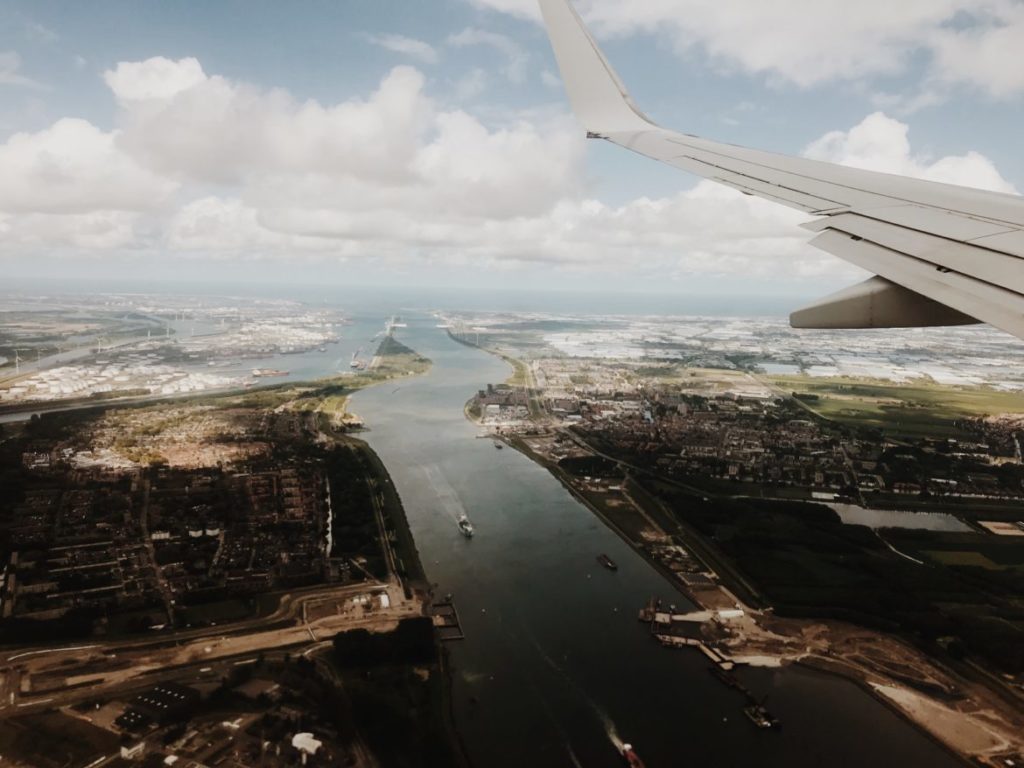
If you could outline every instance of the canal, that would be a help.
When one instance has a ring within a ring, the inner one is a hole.
[[[760,732],[742,715],[743,698],[711,677],[702,656],[692,651],[661,649],[637,620],[637,610],[653,595],[684,603],[667,582],[571,496],[548,472],[512,450],[496,450],[463,415],[463,405],[476,389],[509,376],[507,365],[483,352],[456,344],[427,316],[413,316],[398,338],[435,362],[429,375],[356,393],[351,407],[371,428],[365,436],[387,466],[402,497],[423,563],[439,594],[453,593],[468,639],[452,645],[456,723],[473,762],[479,768],[579,766],[609,768],[623,765],[614,740],[630,741],[650,768],[690,766],[930,766],[941,768],[961,763],[852,683],[800,668],[743,671],[741,678],[785,724],[780,732]],[[469,541],[459,534],[455,520],[464,511],[473,522],[477,536]],[[604,552],[619,563],[619,572],[609,572],[595,561]]]

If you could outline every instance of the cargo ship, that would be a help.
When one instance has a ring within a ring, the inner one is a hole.
[[[630,768],[646,768],[643,762],[637,755],[630,744],[624,744],[622,747],[622,754]]]
[[[618,567],[616,563],[606,554],[602,554],[597,557],[597,561],[603,566],[608,569],[612,571],[617,571]]]
[[[467,538],[472,538],[474,534],[474,530],[473,526],[466,515],[462,514],[458,520],[458,527],[461,533]]]

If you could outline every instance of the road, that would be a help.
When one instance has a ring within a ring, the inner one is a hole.
[[[149,531],[150,496],[152,483],[148,475],[143,477],[143,496],[142,507],[140,511],[140,526],[142,538],[146,545],[147,554],[156,577],[161,596],[163,600],[168,624],[173,626],[175,622],[173,593],[163,572],[157,561],[155,547]]]
[[[367,583],[320,590],[298,596],[288,596],[275,616],[228,627],[214,627],[178,633],[165,633],[138,640],[6,649],[0,657],[0,719],[147,687],[164,680],[180,680],[201,669],[244,663],[262,653],[292,649],[296,654],[330,640],[337,633],[357,628],[385,631],[394,627],[400,619],[421,615],[425,606],[420,599],[407,599],[398,583]]]

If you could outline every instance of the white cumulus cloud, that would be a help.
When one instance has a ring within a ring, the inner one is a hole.
[[[105,210],[137,211],[157,208],[165,204],[177,187],[174,182],[142,166],[117,148],[117,133],[103,132],[85,120],[65,118],[39,133],[17,133],[0,146],[0,211],[42,213],[86,213]]]
[[[917,55],[924,55],[934,97],[936,83],[967,84],[999,99],[1024,93],[1024,67],[1015,66],[1024,37],[1024,5],[1017,0],[866,0],[774,0],[770,2],[723,2],[712,0],[579,0],[577,7],[597,34],[605,37],[656,33],[669,40],[681,54],[698,49],[723,67],[747,73],[765,74],[802,86],[906,73]],[[535,0],[466,0],[473,5],[536,20],[540,18]]]
[[[776,278],[858,275],[856,270],[807,246],[800,213],[704,181],[695,184],[681,173],[678,194],[611,205],[596,198],[588,188],[584,141],[572,118],[531,112],[487,120],[467,110],[445,109],[430,96],[423,74],[411,67],[398,67],[385,74],[373,92],[333,104],[297,100],[284,90],[263,88],[207,73],[196,60],[153,59],[119,64],[104,76],[118,103],[117,130],[105,131],[83,120],[65,119],[40,132],[17,134],[0,146],[0,252],[24,257],[54,249],[63,252],[137,252],[139,257],[296,261],[343,259],[352,264],[457,265],[480,270],[547,269],[596,273],[659,282],[702,274]],[[913,151],[908,125],[877,112],[850,129],[827,134],[807,148],[808,156],[884,171],[1002,190],[1012,189],[989,160],[977,153],[930,158]]]
[[[951,156],[935,159],[913,154],[909,138],[909,126],[878,111],[850,130],[830,132],[810,145],[805,152],[808,157],[860,168],[904,175],[928,180],[1008,193],[1017,193],[1015,187],[1003,177],[989,159],[974,150],[962,156]]]
[[[152,60],[118,67],[105,75],[122,109],[123,131],[119,141],[126,151],[165,174],[222,184],[239,183],[249,176],[271,173],[330,173],[372,176],[395,183],[404,181],[429,104],[423,93],[424,75],[411,67],[397,67],[366,100],[355,99],[327,108],[315,101],[297,102],[284,90],[264,90],[217,76],[207,76],[195,60]]]
[[[168,100],[203,83],[207,79],[200,64],[195,58],[172,60],[162,57],[156,57],[140,62],[122,62],[113,70],[107,71],[104,75],[105,81],[118,100],[124,103],[153,100]]]

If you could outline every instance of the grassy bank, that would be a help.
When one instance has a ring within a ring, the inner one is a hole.
[[[429,585],[408,521],[404,507],[399,494],[383,462],[372,448],[362,440],[350,439],[351,444],[363,454],[370,469],[370,473],[382,497],[382,506],[385,522],[395,534],[395,548],[399,563],[400,575],[406,583],[414,589],[427,590]]]

